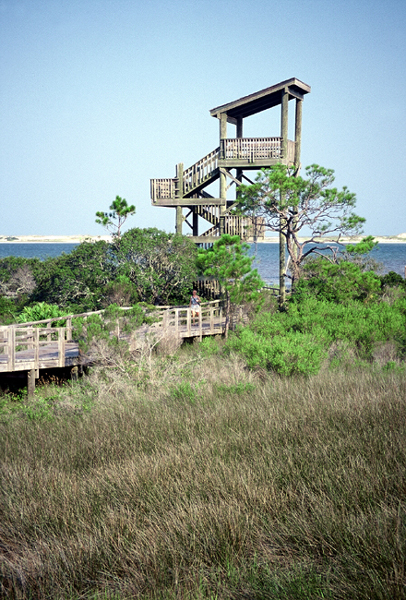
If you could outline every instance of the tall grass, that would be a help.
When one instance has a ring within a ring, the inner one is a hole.
[[[406,377],[401,367],[386,371],[374,366],[330,372],[327,368],[311,378],[282,378],[262,371],[250,372],[236,355],[223,356],[211,341],[175,352],[174,356],[151,356],[142,369],[116,367],[96,370],[82,382],[53,393],[47,412],[28,418],[26,411],[4,413],[0,426],[0,567],[2,596],[10,599],[151,598],[198,599],[332,598],[405,599],[406,481],[405,435],[406,419]]]

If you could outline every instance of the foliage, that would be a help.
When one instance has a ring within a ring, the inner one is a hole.
[[[197,262],[200,270],[204,277],[210,277],[219,281],[222,292],[226,298],[226,336],[227,336],[230,312],[230,302],[239,303],[258,298],[260,289],[263,283],[256,269],[252,270],[252,264],[255,258],[248,256],[249,245],[241,243],[240,237],[226,234],[213,244],[211,248],[199,251]]]
[[[135,228],[129,230],[122,236],[119,248],[115,250],[114,259],[118,274],[127,278],[133,285],[139,299],[148,303],[165,305],[171,303],[186,302],[197,274],[196,267],[196,256],[197,252],[195,244],[187,237],[164,232],[155,228],[143,229]]]
[[[282,375],[291,375],[295,373],[310,375],[318,372],[332,345],[338,342],[349,344],[359,358],[370,360],[376,344],[391,340],[397,345],[399,355],[406,353],[406,299],[401,299],[390,306],[383,302],[368,305],[347,298],[346,304],[339,304],[314,298],[304,298],[301,303],[290,303],[287,312],[274,314],[262,313],[247,327],[241,329],[228,343],[228,349],[242,354],[250,368],[259,367],[277,372]]]
[[[9,320],[12,315],[18,312],[28,302],[30,296],[36,287],[42,262],[37,259],[30,259],[19,257],[10,256],[0,260],[0,292],[3,296],[0,305],[0,315],[3,315],[3,320]]]
[[[111,255],[111,245],[103,241],[96,242],[83,242],[69,254],[63,254],[58,257],[44,261],[43,268],[38,281],[37,287],[32,297],[33,301],[43,301],[55,304],[65,308],[74,307],[74,312],[97,310],[101,307],[107,284],[114,279],[114,268]]]
[[[88,352],[94,342],[103,340],[113,347],[123,346],[126,351],[128,350],[128,341],[121,343],[121,337],[130,335],[133,331],[144,323],[153,323],[153,318],[147,316],[146,312],[147,306],[139,304],[134,306],[128,310],[124,310],[116,304],[112,304],[101,314],[95,314],[84,317],[75,318],[73,321],[74,331],[74,338],[79,341],[80,348],[85,352]]]
[[[136,209],[134,205],[128,206],[126,199],[117,196],[110,206],[110,212],[102,212],[100,211],[96,212],[96,223],[101,225],[107,229],[118,241],[121,237],[121,230],[128,217],[136,213]]]
[[[38,386],[34,403],[25,398],[0,404],[1,533],[0,596],[13,599],[210,600],[236,599],[269,600],[360,599],[401,600],[404,596],[404,561],[406,550],[406,454],[403,449],[406,432],[406,371],[367,368],[321,373],[311,377],[284,378],[244,369],[239,355],[205,358],[197,346],[181,348],[175,359],[153,356],[149,377],[140,387],[139,372],[114,368],[92,369],[89,377],[57,389]]]
[[[334,179],[334,171],[314,164],[306,168],[306,179],[296,174],[296,168],[278,164],[270,168],[262,170],[257,177],[254,184],[248,186],[240,185],[238,201],[240,211],[251,216],[264,218],[267,229],[281,234],[286,240],[290,261],[291,278],[293,287],[300,274],[300,267],[304,259],[312,253],[326,253],[326,248],[315,243],[320,236],[337,235],[339,240],[341,235],[349,235],[359,232],[361,224],[366,220],[354,214],[353,209],[356,203],[355,193],[350,193],[345,186],[340,192],[332,186]],[[300,242],[298,235],[303,229],[307,238]],[[334,255],[336,249],[331,245],[328,249]]]
[[[248,366],[253,369],[260,368],[274,371],[281,375],[290,376],[294,374],[311,375],[318,372],[326,355],[326,344],[321,340],[317,339],[317,335],[290,330],[280,335],[275,335],[271,338],[253,331],[245,327],[238,336],[234,336],[229,340],[228,349],[243,354]]]
[[[137,293],[136,286],[124,275],[119,275],[115,280],[108,283],[105,290],[103,305],[108,306],[111,304],[115,304],[121,307],[128,307],[137,303],[139,298]]]
[[[373,271],[364,271],[356,263],[342,260],[335,264],[318,257],[307,261],[302,268],[302,276],[296,286],[295,293],[293,299],[298,302],[305,297],[311,296],[336,303],[342,303],[352,300],[370,301],[377,297],[381,286],[379,277]]]
[[[40,302],[24,307],[23,311],[17,316],[16,321],[18,323],[25,323],[59,317],[66,315],[66,311],[59,308],[58,305],[49,304],[45,302]],[[63,322],[58,320],[59,326],[63,326]]]
[[[366,236],[360,240],[357,244],[346,244],[343,249],[338,252],[336,262],[343,260],[357,265],[363,271],[373,271],[377,274],[382,268],[382,264],[371,256],[371,250],[377,246],[378,242],[374,240],[373,236]]]
[[[166,233],[155,228],[147,229],[131,229],[122,235],[120,243],[94,242],[85,241],[69,253],[42,261],[35,259],[23,259],[12,257],[0,260],[0,293],[13,298],[12,302],[5,299],[0,306],[0,314],[4,312],[4,319],[20,311],[27,304],[42,302],[57,305],[66,312],[76,313],[102,309],[112,303],[128,307],[139,301],[155,304],[186,303],[197,274],[195,261],[197,253],[195,244],[186,237]]]
[[[7,324],[14,320],[15,304],[11,299],[0,295],[0,324]]]
[[[255,258],[248,256],[249,247],[248,244],[242,243],[239,236],[233,236],[226,234],[214,243],[212,247],[206,250],[200,249],[198,255],[198,267],[204,277],[211,277],[219,281],[220,285],[224,292],[229,294],[232,302],[240,303],[258,297],[258,290],[264,285],[256,269],[252,270],[252,264]]]
[[[347,244],[345,248],[346,253],[351,256],[359,256],[369,254],[373,248],[377,246],[378,242],[374,240],[374,236],[366,236],[359,242],[355,244]]]
[[[391,271],[380,278],[382,288],[388,288],[399,287],[406,290],[406,280],[399,274],[393,271]]]
[[[36,279],[41,268],[42,264],[40,260],[36,258],[27,258],[11,256],[0,259],[0,291],[5,292],[3,286],[8,283],[19,270],[29,268],[35,279]]]

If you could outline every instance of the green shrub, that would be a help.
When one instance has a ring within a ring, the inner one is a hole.
[[[49,304],[45,302],[39,302],[30,306],[26,306],[16,319],[18,323],[25,323],[34,321],[38,321],[48,319],[55,317],[60,317],[66,315],[66,309],[65,311],[61,309],[55,304]],[[63,321],[58,321],[59,326],[63,326]]]
[[[246,328],[241,331],[239,336],[233,336],[227,344],[229,349],[243,354],[250,368],[262,368],[273,371],[286,376],[296,374],[310,375],[318,372],[322,362],[327,354],[327,346],[313,335],[305,333],[292,331],[287,332],[283,335],[276,335],[270,338]]]
[[[11,299],[0,295],[0,323],[6,324],[13,321],[14,319],[15,304]]]
[[[392,288],[393,287],[399,287],[406,290],[406,280],[399,274],[393,271],[389,272],[383,276],[380,276],[381,287],[383,288],[388,287]]]
[[[316,373],[327,356],[333,342],[343,342],[353,348],[358,358],[371,360],[374,348],[379,342],[394,341],[401,355],[406,349],[406,301],[403,297],[390,305],[384,302],[369,304],[362,303],[352,300],[343,305],[313,298],[302,299],[301,303],[291,302],[286,312],[272,314],[260,313],[249,326],[240,330],[228,343],[226,347],[243,355],[250,368],[260,367],[285,375],[297,373],[308,375]]]
[[[301,301],[311,296],[319,299],[337,303],[343,303],[352,300],[357,300],[370,301],[378,297],[381,287],[380,278],[372,271],[365,271],[358,265],[352,262],[346,261],[341,261],[338,263],[333,263],[321,258],[309,260],[303,268],[302,277],[296,285],[294,297],[295,301]]]
[[[111,346],[116,346],[120,344],[120,336],[130,335],[133,330],[139,327],[144,323],[152,323],[155,318],[146,316],[146,308],[149,306],[142,303],[132,307],[130,310],[124,310],[115,304],[111,304],[102,314],[93,314],[86,317],[80,317],[73,320],[74,332],[74,339],[78,340],[80,348],[85,352],[88,351],[93,341],[98,340],[104,340]]]

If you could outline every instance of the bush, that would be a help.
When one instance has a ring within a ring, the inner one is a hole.
[[[24,323],[43,320],[55,317],[60,317],[66,315],[66,311],[60,309],[57,305],[53,304],[48,304],[45,302],[39,302],[30,306],[26,306],[21,313],[17,316],[17,323]],[[59,326],[63,326],[63,322],[59,320]]]
[[[406,328],[405,324],[406,300],[401,298],[390,305],[382,302],[369,305],[352,300],[342,305],[313,298],[303,298],[300,303],[290,302],[287,312],[271,314],[261,312],[248,327],[240,330],[227,345],[228,349],[241,353],[245,358],[250,368],[259,367],[274,371],[282,375],[290,375],[297,373],[308,375],[316,373],[327,356],[330,346],[336,342],[344,342],[354,348],[359,358],[371,360],[376,344],[388,341],[394,341],[400,355],[406,351]]]
[[[248,329],[244,329],[239,337],[232,337],[228,345],[229,349],[239,352],[243,354],[250,368],[263,368],[274,371],[285,376],[296,374],[310,375],[318,372],[322,362],[328,353],[325,345],[313,335],[299,332],[291,331],[281,335],[277,335],[272,338],[267,338],[263,335],[259,335]]]
[[[295,301],[299,301],[310,296],[336,303],[342,303],[354,300],[370,301],[378,297],[381,287],[381,283],[379,278],[373,271],[363,271],[361,267],[353,262],[345,261],[341,261],[337,263],[332,263],[322,258],[318,258],[313,260],[309,260],[303,268],[302,276],[296,286],[294,297]]]
[[[13,321],[14,319],[15,304],[11,299],[0,295],[0,323],[6,324]]]
[[[388,287],[391,288],[395,287],[399,287],[406,290],[406,280],[402,278],[402,276],[394,271],[390,271],[390,272],[384,275],[385,276],[380,276],[381,287],[384,288]]]

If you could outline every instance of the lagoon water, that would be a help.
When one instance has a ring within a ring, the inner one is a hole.
[[[406,244],[390,244],[380,244],[372,250],[370,255],[380,266],[377,273],[384,274],[393,271],[405,277],[406,255]],[[278,271],[279,249],[279,244],[259,243],[255,245],[251,243],[251,253],[256,256],[255,266],[265,282],[269,284],[273,284],[278,283],[279,279]]]
[[[55,257],[65,253],[69,253],[79,244],[47,243],[15,243],[11,244],[0,244],[0,259],[9,256],[15,256],[27,258],[38,258],[43,260],[49,257]],[[267,243],[251,244],[251,253],[256,256],[255,266],[266,283],[270,284],[274,284],[278,282],[278,261],[279,249],[278,244]],[[406,258],[406,244],[380,244],[371,251],[371,257],[381,264],[381,268],[380,273],[386,273],[390,271],[394,271],[404,276],[405,272]]]
[[[37,258],[44,260],[47,258],[59,256],[63,253],[69,253],[79,244],[69,243],[68,244],[62,243],[18,243],[0,243],[0,259],[10,256],[29,258]]]

